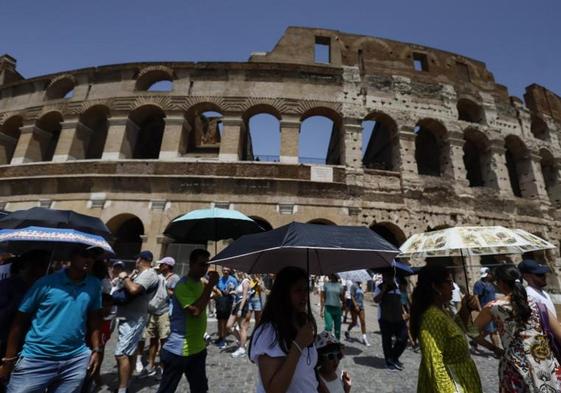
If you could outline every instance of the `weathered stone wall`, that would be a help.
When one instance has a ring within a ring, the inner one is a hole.
[[[170,220],[187,211],[216,203],[228,205],[277,227],[294,220],[370,226],[399,242],[416,232],[456,225],[502,225],[526,229],[560,245],[561,233],[559,222],[561,145],[561,99],[546,89],[532,84],[527,91],[525,103],[509,96],[505,87],[497,84],[483,63],[455,54],[417,45],[320,29],[289,28],[271,53],[252,55],[248,63],[137,63],[97,67],[26,79],[17,73],[15,60],[8,56],[0,58],[0,178],[0,200],[8,211],[38,205],[70,209],[98,216],[115,227],[134,216],[141,220],[143,246],[164,254],[168,240],[161,234]],[[304,120],[317,114],[333,121],[326,165],[303,164],[299,150],[300,127]],[[278,118],[281,144],[277,162],[255,161],[249,134],[249,118],[263,112]],[[363,121],[376,121],[378,137],[369,144],[369,155],[362,157]],[[561,265],[559,249],[536,255],[558,272]],[[328,45],[330,57],[326,65],[314,62],[314,44]],[[214,120],[205,122],[200,116],[206,110],[221,113],[221,131]],[[149,91],[153,83],[168,80],[174,85],[170,91]],[[470,278],[476,279],[479,261],[471,261]]]

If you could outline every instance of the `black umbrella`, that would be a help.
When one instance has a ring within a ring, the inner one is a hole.
[[[74,229],[84,232],[101,236],[107,239],[111,239],[112,235],[107,226],[98,218],[81,214],[68,210],[60,210],[37,207],[24,210],[19,210],[9,214],[0,218],[0,229],[19,229],[34,226],[38,227]]]
[[[404,277],[407,276],[414,275],[418,273],[410,266],[406,264],[396,261],[392,261],[392,265],[389,267],[377,268],[369,269],[374,273],[382,274],[388,272],[394,272],[398,276]]]
[[[295,222],[270,231],[256,234],[242,236],[212,259],[213,263],[250,273],[275,273],[287,266],[296,266],[307,270],[309,274],[319,274],[323,275],[365,268],[384,267],[390,267],[394,257],[399,253],[398,249],[367,227],[345,226],[331,226],[299,223]]]

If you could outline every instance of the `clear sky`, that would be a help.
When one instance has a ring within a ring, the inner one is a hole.
[[[462,54],[485,62],[497,81],[507,86],[511,95],[522,97],[526,85],[538,83],[561,95],[561,0],[472,0],[468,1],[446,0],[395,0],[391,1],[369,0],[216,0],[212,1],[178,0],[98,0],[94,1],[60,0],[0,0],[0,53],[9,53],[18,60],[18,71],[27,77],[91,66],[126,62],[167,60],[184,61],[246,61],[252,51],[270,51],[287,26],[312,26],[417,43]]]

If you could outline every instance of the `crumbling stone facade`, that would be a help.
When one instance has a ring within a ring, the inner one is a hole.
[[[182,62],[136,63],[89,68],[25,79],[16,70],[16,60],[6,55],[0,59],[0,197],[5,209],[13,210],[38,205],[72,209],[102,218],[114,232],[121,252],[131,256],[139,247],[152,249],[159,253],[180,251],[161,234],[170,220],[187,211],[212,205],[233,207],[273,228],[294,220],[349,225],[367,225],[397,244],[415,232],[458,225],[500,225],[523,228],[558,245],[560,241],[561,98],[539,85],[528,86],[523,101],[509,95],[506,87],[497,84],[484,63],[460,55],[417,45],[329,30],[290,27],[270,53],[254,53],[246,63],[194,63]],[[298,152],[301,124],[313,115],[331,119],[329,146],[324,163],[305,163]],[[265,112],[279,120],[280,150],[277,157],[266,161],[254,154],[249,127],[250,117]],[[534,254],[558,272],[561,264],[559,250]],[[373,124],[372,135],[363,148],[364,122]],[[476,279],[479,262],[473,260],[469,278]],[[152,88],[163,81],[169,85],[165,92]],[[558,280],[553,276],[551,284],[558,288]]]

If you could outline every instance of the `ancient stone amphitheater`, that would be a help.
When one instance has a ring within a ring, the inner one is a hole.
[[[108,65],[25,79],[16,71],[16,60],[6,54],[0,58],[0,205],[9,211],[38,205],[73,210],[101,217],[116,235],[116,250],[124,257],[131,257],[142,247],[184,258],[189,246],[173,243],[161,233],[172,219],[189,210],[212,206],[236,208],[270,228],[294,221],[344,225],[367,225],[397,245],[414,232],[457,225],[499,225],[522,228],[560,245],[561,98],[539,85],[528,86],[523,100],[509,96],[507,88],[496,83],[484,63],[458,54],[417,45],[329,30],[289,27],[271,52],[252,54],[248,62],[169,62]],[[304,123],[319,116],[329,119],[327,155],[321,160],[307,160],[298,152]],[[251,118],[266,112],[279,121],[271,137],[280,139],[278,156],[258,156],[253,152]],[[559,272],[561,264],[559,249],[533,255]],[[493,264],[497,259],[490,257],[470,261],[470,279],[476,278],[479,264]],[[560,288],[556,277],[552,277],[551,286]],[[458,264],[454,259],[441,263]]]

